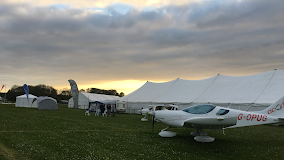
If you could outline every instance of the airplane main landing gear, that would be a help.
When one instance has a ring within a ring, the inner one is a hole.
[[[213,137],[207,136],[207,134],[205,131],[204,133],[202,129],[198,129],[197,131],[191,132],[191,135],[195,136],[194,139],[195,140],[198,142],[203,142],[201,143],[208,142],[212,142],[216,139]]]
[[[161,131],[159,134],[161,137],[169,137],[167,138],[172,137],[176,136],[176,133],[174,132],[168,131],[164,131],[169,128],[170,128],[170,126],[162,130]]]
[[[147,115],[144,116],[146,117],[141,118],[141,121],[148,121],[148,119],[146,119]]]

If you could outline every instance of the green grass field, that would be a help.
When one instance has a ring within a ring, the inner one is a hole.
[[[93,114],[90,116],[84,116],[84,110],[68,109],[67,106],[59,106],[58,111],[50,111],[27,108],[17,108],[12,105],[0,105],[0,159],[70,159],[156,159],[254,159],[270,159],[272,160],[284,158],[284,127],[264,126],[259,126],[230,129],[225,130],[225,135],[220,131],[205,130],[209,135],[216,138],[213,143],[197,143],[190,134],[194,129],[178,128],[170,128],[171,131],[177,132],[177,136],[172,138],[161,138],[158,134],[160,130],[167,126],[156,122],[153,133],[151,127],[151,121],[145,122],[141,122],[142,115],[126,114],[117,114],[116,117],[98,117]]]

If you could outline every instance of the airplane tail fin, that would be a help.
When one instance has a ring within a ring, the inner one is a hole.
[[[262,111],[259,111],[263,114],[264,114],[276,117],[283,118],[284,118],[284,96],[277,101],[271,105],[267,108]]]

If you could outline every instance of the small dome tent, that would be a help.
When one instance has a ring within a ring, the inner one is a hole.
[[[38,97],[31,94],[28,95],[28,101],[27,98],[26,94],[19,96],[16,97],[16,100],[15,107],[22,107],[33,108],[37,108],[37,101],[36,103],[37,99],[36,98]]]
[[[58,105],[56,100],[54,98],[48,97],[37,97],[37,99],[38,109],[45,110],[56,110],[58,109]]]

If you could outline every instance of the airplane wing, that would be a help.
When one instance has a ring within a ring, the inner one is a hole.
[[[236,125],[237,121],[237,117],[198,117],[194,118],[191,118],[185,121],[184,124],[185,128],[186,126],[190,127],[198,125],[199,127],[203,126],[207,128],[222,128],[230,126]]]

